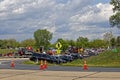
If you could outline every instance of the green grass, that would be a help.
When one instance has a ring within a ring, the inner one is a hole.
[[[64,64],[61,65],[68,66],[83,66],[84,62],[85,59],[87,61],[87,65],[89,66],[96,67],[120,67],[120,51],[119,51],[116,53],[115,53],[112,51],[106,51],[102,53],[97,56],[93,56],[82,60],[80,59],[74,61],[70,63]]]
[[[40,62],[38,62],[38,63],[33,61],[27,60],[23,62],[23,64],[32,65],[40,65]],[[58,64],[53,63],[55,64],[47,63],[48,66],[56,66]]]
[[[35,62],[28,60],[27,60],[23,62],[23,64],[34,65],[38,65],[40,63],[35,63]]]

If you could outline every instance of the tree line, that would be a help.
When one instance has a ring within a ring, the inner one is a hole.
[[[115,47],[120,46],[120,36],[116,37],[113,36],[112,33],[105,33],[103,37],[103,39],[98,39],[90,40],[86,37],[79,36],[76,40],[66,40],[61,38],[57,39],[57,41],[52,44],[50,41],[51,41],[53,34],[45,29],[39,29],[35,31],[34,34],[34,39],[27,39],[20,42],[19,42],[14,39],[10,39],[0,40],[0,47],[1,49],[6,48],[11,48],[22,47],[26,47],[31,46],[36,49],[37,48],[41,47],[39,46],[44,46],[45,50],[49,49],[50,48],[56,48],[55,46],[57,42],[60,42],[62,44],[62,48],[60,49],[65,50],[70,46],[74,46],[80,48],[80,47],[87,48],[107,48],[108,46]]]

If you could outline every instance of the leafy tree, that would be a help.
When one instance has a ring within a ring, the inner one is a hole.
[[[97,40],[94,40],[89,43],[91,48],[94,47],[95,48],[106,47],[106,42],[105,41],[100,39],[95,39]]]
[[[42,29],[38,29],[38,30],[34,32],[34,36],[36,43],[36,45],[37,47],[44,46],[44,48],[47,48],[50,43],[50,41],[52,38],[52,33],[51,33],[45,29],[41,30]]]
[[[78,39],[77,37],[76,46],[79,47],[87,47],[88,45],[88,40],[89,42],[88,38],[84,37],[79,37]]]
[[[73,40],[67,40],[67,41],[70,47],[71,46],[75,46],[75,41]]]
[[[120,46],[120,36],[118,36],[116,42],[117,46]]]
[[[14,39],[6,39],[8,40],[4,40],[5,44],[7,48],[14,48],[19,46],[19,42],[18,42]]]
[[[112,27],[117,26],[119,29],[120,27],[120,0],[111,0],[110,4],[114,6],[113,9],[113,11],[115,14],[111,16],[109,20],[110,24]]]
[[[0,40],[0,48],[6,48],[5,45],[5,41],[4,40]]]
[[[106,42],[106,44],[107,42],[109,47],[110,45],[110,41],[113,37],[113,36],[112,32],[106,32],[103,36],[103,37]]]
[[[85,42],[83,41],[88,42],[89,41],[88,38],[84,37],[79,37],[78,39],[77,37],[77,42]]]
[[[25,39],[27,40],[23,40],[21,43],[22,48],[23,47],[32,46],[34,47],[35,43],[35,40],[33,39]]]
[[[113,37],[110,41],[112,47],[115,47],[116,43],[116,39],[114,38]]]
[[[110,4],[114,6],[113,9],[114,13],[116,11],[119,11],[120,9],[120,0],[111,0]]]

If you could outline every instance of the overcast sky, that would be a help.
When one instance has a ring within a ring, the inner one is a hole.
[[[59,38],[69,39],[76,40],[79,36],[86,37],[91,40],[94,39],[101,39],[103,38],[103,34],[106,32],[112,31],[114,36],[118,36],[120,34],[120,30],[116,28],[110,28],[109,21],[109,17],[113,14],[112,10],[112,6],[109,4],[110,0],[0,0],[0,39],[9,39],[13,38],[17,40],[17,41],[21,41],[30,38],[34,38],[33,36],[34,32],[38,29],[46,29],[51,32],[53,33],[53,37],[52,42],[56,41]]]

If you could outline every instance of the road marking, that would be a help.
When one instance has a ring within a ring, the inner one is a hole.
[[[0,79],[10,78],[11,77],[23,75],[33,74],[37,72],[35,70],[34,72],[30,72],[18,73],[7,76],[3,77],[0,77]]]
[[[100,73],[101,72],[96,72],[94,73],[93,73],[86,75],[78,77],[77,77],[71,80],[76,80],[82,78],[83,78],[96,74]]]

